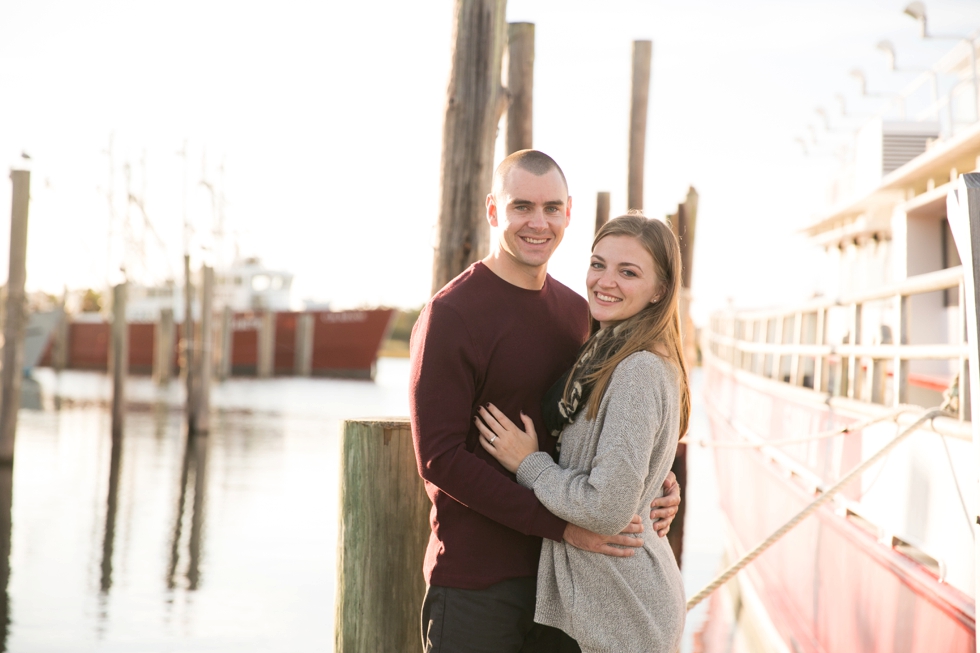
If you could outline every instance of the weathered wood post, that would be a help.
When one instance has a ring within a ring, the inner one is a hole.
[[[274,374],[275,336],[275,313],[267,310],[261,313],[260,324],[258,336],[257,367],[257,378],[271,378]]]
[[[436,292],[449,281],[487,253],[490,228],[485,220],[485,199],[491,183],[493,168],[493,153],[498,123],[507,103],[507,94],[501,85],[501,63],[505,40],[505,0],[459,0],[455,3],[452,60],[447,96],[441,163],[440,204],[433,268],[432,293]]]
[[[694,240],[698,198],[697,192],[691,187],[684,202],[678,205],[678,212],[669,218],[672,230],[679,243],[682,265],[681,291],[679,301],[679,307],[684,355],[689,372],[697,363],[697,353],[694,325],[690,314]],[[679,566],[682,559],[686,503],[682,501],[670,531],[667,537]],[[686,444],[678,444],[672,469],[681,488],[682,498],[687,488]]]
[[[299,377],[311,377],[312,365],[313,341],[314,315],[310,313],[302,313],[297,316],[296,335],[296,340],[294,357],[294,374]]]
[[[609,221],[610,217],[610,192],[597,192],[596,207],[595,233],[598,233],[599,229]]]
[[[532,148],[533,124],[533,90],[534,38],[535,28],[533,23],[509,23],[507,52],[508,56],[507,77],[506,83],[510,101],[506,116],[506,153],[510,154],[520,150]]]
[[[629,145],[628,158],[628,208],[642,210],[644,198],[644,173],[646,133],[652,52],[652,42],[645,40],[633,41],[632,74]]]
[[[220,352],[217,372],[217,376],[220,381],[224,381],[230,376],[231,368],[232,334],[232,323],[233,315],[230,307],[226,306],[222,309],[221,317],[220,334]]]
[[[26,278],[26,255],[28,224],[28,211],[30,196],[30,170],[12,170],[10,176],[12,183],[12,193],[10,239],[10,250],[3,330],[4,342],[2,353],[2,370],[0,374],[0,465],[12,465],[23,371],[23,351],[27,317],[25,288]]]
[[[335,650],[339,653],[373,653],[381,651],[414,651],[420,649],[419,618],[425,591],[422,564],[429,533],[428,515],[431,505],[418,472],[409,421],[402,418],[393,420],[347,420],[344,425],[341,467],[341,513],[338,553],[338,584]]]
[[[68,366],[69,360],[69,350],[70,318],[67,312],[67,299],[68,291],[65,287],[60,303],[60,318],[53,335],[52,358],[52,365],[55,370],[59,372],[64,370]]]
[[[193,403],[194,410],[190,428],[191,434],[205,434],[209,432],[210,388],[213,361],[212,357],[213,327],[212,312],[213,308],[214,270],[208,266],[202,266],[201,321],[200,346],[196,356],[195,375],[194,390],[196,394]]]
[[[113,441],[121,437],[123,432],[125,415],[125,383],[128,370],[129,351],[128,342],[128,327],[126,316],[127,284],[123,282],[113,287],[113,296],[112,317],[109,365],[112,378],[112,407],[111,426]]]
[[[173,375],[173,358],[175,327],[173,309],[163,308],[155,328],[153,368],[153,379],[157,385],[168,385]]]
[[[182,334],[182,344],[181,349],[186,390],[186,400],[185,413],[189,429],[194,419],[195,410],[193,403],[196,393],[194,387],[195,382],[194,365],[196,356],[195,347],[195,329],[193,313],[193,296],[194,292],[191,274],[190,258],[189,254],[185,254],[184,261],[185,286],[184,291],[184,316]]]

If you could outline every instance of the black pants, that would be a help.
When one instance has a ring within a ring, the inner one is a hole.
[[[561,630],[535,623],[533,619],[535,604],[535,578],[519,578],[501,582],[483,590],[468,590],[435,586],[429,586],[424,600],[422,612],[422,640],[425,653],[581,653],[577,643]]]

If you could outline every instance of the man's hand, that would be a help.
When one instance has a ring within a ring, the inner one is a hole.
[[[673,472],[668,472],[663,485],[665,495],[651,502],[651,510],[650,517],[653,522],[653,528],[660,537],[666,536],[669,531],[671,523],[676,515],[681,499],[679,485]]]
[[[587,551],[599,553],[615,557],[631,557],[634,553],[633,548],[643,546],[642,538],[631,537],[627,534],[635,534],[643,532],[643,526],[639,515],[634,515],[632,521],[620,534],[611,536],[600,535],[568,522],[562,539],[575,547]],[[632,547],[624,549],[619,546]]]

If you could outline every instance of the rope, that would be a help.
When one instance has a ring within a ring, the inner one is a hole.
[[[882,458],[920,426],[936,417],[950,414],[945,409],[949,402],[946,402],[943,407],[927,411],[912,424],[879,450],[872,456],[854,468],[834,485],[826,489],[823,493],[771,535],[733,564],[707,586],[687,601],[687,609],[690,610],[724,584],[783,536],[830,499],[853,480]]]
[[[759,443],[745,442],[711,441],[700,440],[695,442],[704,448],[759,448],[767,446],[780,446],[804,443],[831,438],[856,432],[876,423],[895,420],[898,416],[913,409],[906,406],[881,416],[869,419],[832,430],[805,437],[773,440],[767,440]],[[696,443],[685,439],[678,443]]]

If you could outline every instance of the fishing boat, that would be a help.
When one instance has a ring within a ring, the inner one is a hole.
[[[291,291],[293,276],[287,271],[267,268],[256,258],[246,258],[217,273],[214,303],[222,309],[213,317],[215,364],[219,376],[313,376],[374,379],[379,350],[390,330],[396,311],[389,308],[378,308],[335,311],[321,305],[310,305],[304,310],[292,310]],[[183,345],[184,295],[181,286],[170,283],[153,287],[130,285],[126,309],[129,334],[129,372],[136,374],[149,374],[167,358],[172,370],[179,365]],[[106,370],[108,365],[110,329],[108,316],[99,311],[72,315],[64,332],[65,349],[60,367],[84,370]],[[39,365],[53,366],[56,358],[55,338],[51,337]],[[200,323],[199,302],[194,302],[193,321]],[[162,356],[156,352],[161,348],[167,353]]]
[[[792,653],[838,651],[975,652],[975,548],[978,480],[970,400],[970,361],[978,346],[967,325],[977,317],[972,265],[961,265],[959,252],[969,251],[968,212],[980,210],[968,202],[966,188],[979,182],[980,154],[980,117],[976,63],[980,40],[975,36],[962,41],[855,134],[853,154],[831,186],[832,207],[805,229],[812,243],[825,251],[824,293],[800,305],[760,310],[727,309],[713,315],[702,333],[705,396],[718,479],[729,563],[738,559],[827,492],[834,495],[745,567],[715,600],[735,607],[748,649]],[[705,650],[710,640],[730,645],[731,637],[704,637]],[[853,471],[855,480],[836,488]]]

